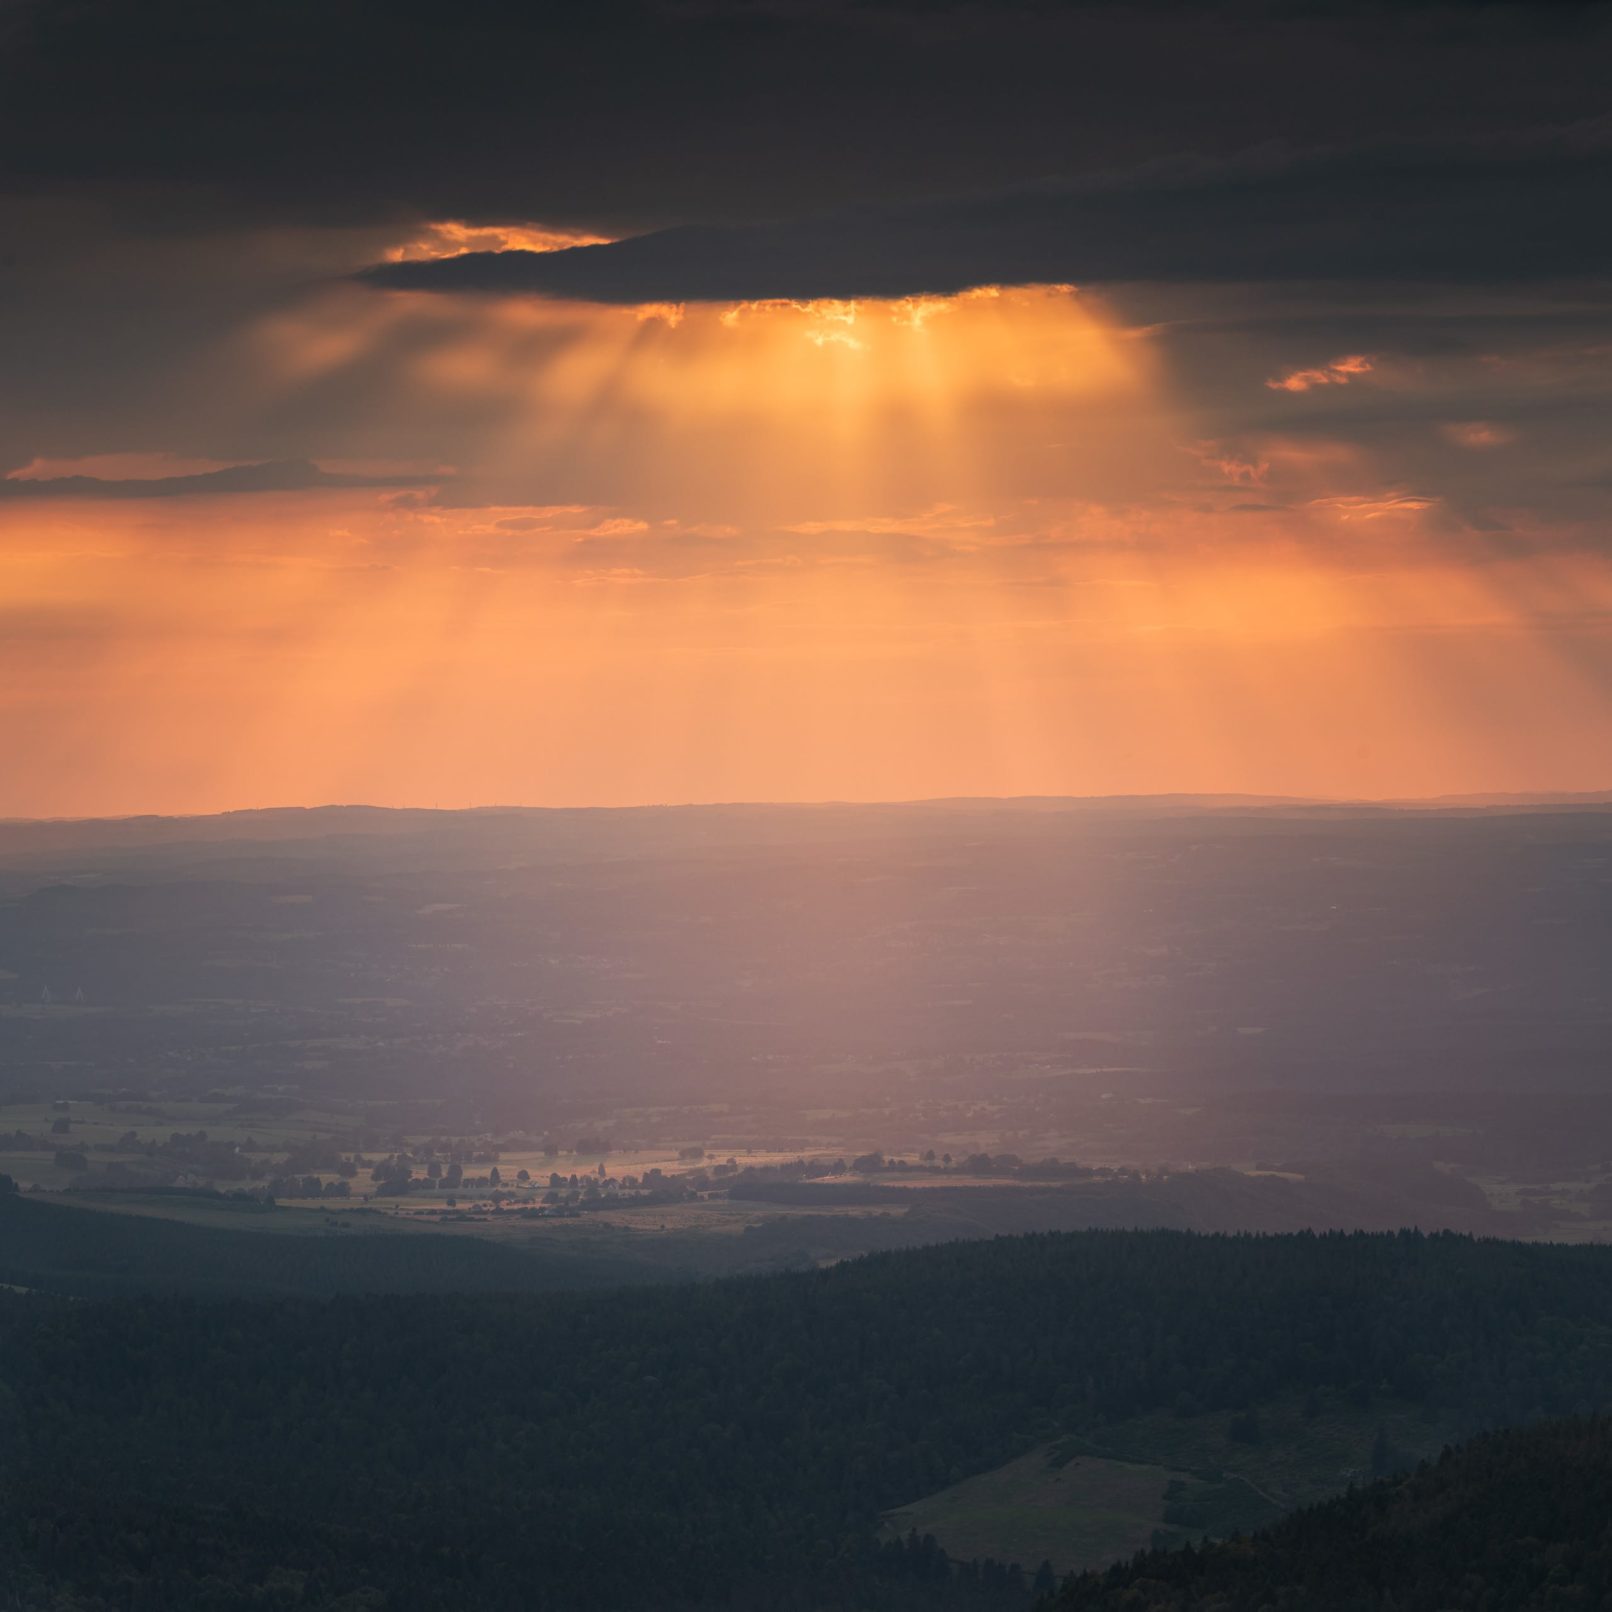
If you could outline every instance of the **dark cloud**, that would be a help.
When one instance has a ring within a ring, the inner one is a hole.
[[[154,224],[203,230],[255,221],[352,223],[419,216],[586,223],[617,230],[790,216],[866,203],[888,204],[1117,169],[1184,153],[1222,157],[1272,139],[1303,147],[1519,131],[1603,112],[1609,21],[1606,5],[1138,0],[817,0],[813,3],[696,4],[683,0],[596,0],[568,7],[513,0],[27,0],[13,0],[0,21],[0,193],[135,192]]]
[[[227,467],[213,471],[164,477],[111,479],[85,475],[0,479],[0,500],[13,501],[60,498],[108,500],[155,499],[191,496],[354,488],[403,488],[427,485],[430,479],[411,475],[370,476],[327,472],[309,460],[287,460]]]
[[[546,293],[626,302],[944,291],[991,280],[1105,282],[1104,305],[1147,338],[1200,437],[1321,429],[1360,435],[1376,415],[1465,476],[1498,479],[1525,451],[1576,482],[1594,483],[1605,402],[1571,356],[1604,346],[1612,321],[1592,297],[1556,298],[1561,276],[1606,277],[1608,157],[1581,129],[1605,113],[1612,5],[1296,0],[757,0],[599,0],[571,7],[483,0],[0,0],[0,465],[134,453],[272,463],[194,479],[0,483],[0,498],[149,498],[339,485],[295,458],[459,464],[441,503],[614,497],[651,476],[614,442],[531,446],[518,488],[477,460],[510,419],[500,391],[426,387],[415,361],[483,310],[367,297],[349,279],[438,220],[575,226],[631,239],[554,255],[473,257],[375,270],[377,283]],[[1436,428],[1399,429],[1388,385],[1298,399],[1266,389],[1268,377],[1363,352],[1423,363],[1433,413],[1522,421],[1521,451],[1485,457],[1450,445]],[[314,307],[334,358],[290,375],[272,365],[287,319]],[[1555,386],[1572,416],[1547,442],[1534,394]],[[1452,282],[1497,288],[1491,298],[1443,293]],[[1390,302],[1414,280],[1423,288],[1397,313]]]
[[[1134,174],[947,204],[850,213],[822,219],[750,227],[684,228],[552,253],[509,251],[375,266],[365,276],[377,285],[433,290],[533,292],[607,302],[687,301],[878,296],[951,292],[986,283],[1157,281],[1347,280],[1494,282],[1600,276],[1612,266],[1612,223],[1602,202],[1612,191],[1612,152],[1598,130],[1525,140],[1366,150],[1158,165]]]

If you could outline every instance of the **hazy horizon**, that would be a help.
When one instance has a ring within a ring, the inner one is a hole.
[[[1308,795],[1247,791],[1164,790],[1144,792],[987,794],[981,793],[885,797],[852,795],[787,798],[644,799],[614,802],[582,801],[479,801],[460,805],[368,799],[291,801],[283,800],[201,809],[130,809],[89,813],[22,813],[0,816],[0,825],[115,822],[149,818],[168,821],[263,814],[356,811],[451,814],[573,812],[622,812],[667,810],[938,806],[949,805],[1045,805],[1125,803],[1235,803],[1258,807],[1324,807],[1539,806],[1612,803],[1612,785],[1604,788],[1464,791],[1423,795]]]

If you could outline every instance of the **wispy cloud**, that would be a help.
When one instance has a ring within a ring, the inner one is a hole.
[[[1267,379],[1265,385],[1270,389],[1294,393],[1303,393],[1321,387],[1346,385],[1373,371],[1375,364],[1371,357],[1361,354],[1352,354],[1339,357],[1322,366],[1295,370],[1283,376]]]

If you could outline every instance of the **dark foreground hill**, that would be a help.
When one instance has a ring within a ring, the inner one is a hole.
[[[1612,1422],[1597,1417],[1483,1436],[1407,1477],[1380,1483],[1293,1516],[1264,1534],[1194,1549],[1152,1553],[1109,1572],[1073,1580],[1049,1606],[1049,1612],[1277,1612],[1290,1608],[1313,1612],[1537,1612],[1612,1606]]]
[[[1112,1232],[1014,1238],[875,1256],[817,1272],[707,1284],[582,1293],[205,1301],[164,1295],[98,1303],[0,1295],[0,1579],[17,1607],[75,1609],[389,1608],[393,1612],[567,1608],[856,1609],[1028,1605],[1024,1581],[997,1567],[958,1572],[922,1541],[878,1543],[883,1512],[1018,1456],[1042,1441],[1151,1411],[1227,1422],[1283,1394],[1356,1407],[1412,1406],[1456,1432],[1612,1408],[1612,1250],[1404,1234],[1244,1237]]]

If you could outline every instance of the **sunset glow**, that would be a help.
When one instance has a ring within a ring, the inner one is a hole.
[[[42,759],[0,784],[0,813],[212,810],[277,798],[453,804],[1233,790],[1352,796],[1596,786],[1601,768],[1590,734],[1612,737],[1612,575],[1578,515],[1472,502],[1451,467],[1499,465],[1519,430],[1475,411],[1474,364],[1315,347],[1283,363],[1218,347],[1186,364],[1175,322],[1138,322],[1132,298],[1068,285],[984,286],[953,295],[606,304],[531,295],[443,296],[324,278],[233,329],[163,379],[164,412],[209,420],[178,449],[113,438],[79,455],[42,443],[0,485],[0,572],[7,610],[0,741]],[[607,239],[580,229],[432,223],[374,253],[388,263],[561,251]],[[1572,354],[1479,360],[1525,389]],[[1390,437],[1359,426],[1389,404],[1426,421]]]
[[[260,798],[626,803],[654,799],[1237,790],[1384,795],[1595,782],[1585,732],[1610,732],[1601,623],[1612,609],[1612,570],[1544,533],[1499,545],[1452,522],[1437,495],[1380,483],[1371,455],[1346,443],[1266,436],[1228,447],[1176,399],[1149,334],[1120,325],[1100,301],[1059,286],[921,299],[604,309],[514,298],[469,306],[335,290],[250,332],[221,362],[256,365],[256,394],[292,408],[363,378],[371,400],[363,449],[437,412],[472,411],[475,467],[353,457],[325,467],[409,484],[177,498],[20,499],[2,510],[5,594],[30,631],[9,638],[0,716],[7,740],[49,760],[38,778],[13,777],[0,810],[217,809]],[[216,466],[126,459],[29,465],[21,477],[174,478]]]

